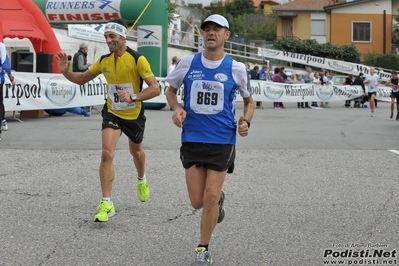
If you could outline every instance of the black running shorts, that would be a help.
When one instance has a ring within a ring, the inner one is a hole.
[[[369,100],[373,94],[374,95],[375,95],[376,97],[377,93],[378,92],[368,92],[368,94]]]
[[[399,103],[399,92],[394,92],[396,93],[391,93],[390,97],[396,99],[396,102]]]
[[[180,149],[180,157],[183,166],[186,170],[194,165],[198,167],[204,166],[207,169],[218,171],[223,171],[228,170],[228,173],[232,173],[234,169],[235,151],[235,145],[215,144],[194,143],[190,142],[185,142],[187,143],[183,143]]]
[[[136,120],[126,120],[112,114],[108,112],[108,110],[105,106],[102,111],[103,122],[102,123],[102,129],[108,128],[119,129],[134,143],[139,144],[142,142],[144,133],[146,118],[144,114],[140,114]]]

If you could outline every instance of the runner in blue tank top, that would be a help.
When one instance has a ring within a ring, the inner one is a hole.
[[[248,87],[248,78],[245,65],[234,60],[224,53],[224,44],[231,34],[228,21],[222,16],[214,14],[205,19],[201,26],[205,48],[203,52],[195,55],[182,57],[174,71],[164,79],[170,84],[166,94],[167,100],[173,111],[173,123],[182,129],[182,145],[180,149],[180,157],[185,170],[186,182],[189,196],[192,206],[196,209],[203,208],[200,229],[200,241],[196,250],[195,266],[207,266],[213,263],[208,247],[214,227],[223,220],[225,214],[223,204],[226,195],[222,190],[224,180],[227,173],[232,173],[234,167],[236,136],[236,131],[240,136],[247,137],[254,110],[254,103]],[[241,94],[244,104],[244,113],[237,122],[235,115],[235,103],[237,90]],[[177,91],[183,84],[183,105],[177,101]]]

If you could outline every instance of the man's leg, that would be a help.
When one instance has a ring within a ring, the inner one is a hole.
[[[396,120],[399,120],[399,104],[398,106],[399,100],[399,95],[394,97],[397,98],[393,100],[395,101],[396,100],[397,113]]]
[[[391,113],[390,118],[392,119],[393,118],[393,114],[395,103],[395,98],[393,97],[391,97]]]
[[[375,94],[371,94],[371,98],[369,99],[371,111],[373,112],[374,110],[374,104]]]
[[[219,211],[218,203],[220,199],[220,194],[227,170],[222,172],[206,169],[203,167],[196,167],[195,165],[185,170],[186,174],[186,182],[189,196],[192,206],[196,209],[203,208],[201,219],[200,238],[200,245],[208,245],[213,231],[217,222]]]
[[[115,214],[115,209],[113,204],[111,200],[112,187],[115,175],[113,161],[116,144],[120,137],[121,131],[120,129],[104,128],[102,131],[102,147],[101,160],[99,169],[99,173],[102,192],[103,197],[97,209],[98,213],[95,215],[94,220],[96,222],[105,222],[109,220],[107,219]]]
[[[375,116],[374,115],[374,104],[375,94],[371,94],[371,97],[369,101],[370,103],[371,113],[371,117]]]
[[[142,149],[142,144],[137,144],[133,142],[129,139],[129,149],[133,159],[137,172],[138,199],[142,202],[146,202],[149,198],[150,194],[150,190],[147,184],[147,181],[145,175],[145,160],[146,158],[145,153]]]
[[[115,175],[113,161],[116,144],[119,139],[121,134],[121,130],[117,130],[110,128],[106,128],[102,130],[102,148],[101,161],[99,169],[100,180],[101,184],[102,193],[103,197],[111,197],[112,187]]]
[[[137,170],[137,173],[139,177],[143,177],[145,173],[145,157],[146,159],[145,153],[142,149],[142,144],[137,144],[133,143],[129,138],[129,146],[130,154],[132,155],[133,159],[133,161]]]
[[[209,244],[213,231],[217,223],[219,212],[219,208],[218,204],[220,199],[220,194],[223,184],[225,178],[228,170],[221,172],[208,169],[207,172],[203,203],[203,210],[201,219],[200,242],[201,245]]]

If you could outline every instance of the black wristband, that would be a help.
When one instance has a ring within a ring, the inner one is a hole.
[[[250,128],[251,122],[249,120],[245,119],[243,120],[247,123],[248,127],[249,128]]]

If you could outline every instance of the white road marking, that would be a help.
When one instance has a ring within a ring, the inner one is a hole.
[[[399,151],[395,150],[389,150],[389,151],[399,155]]]

